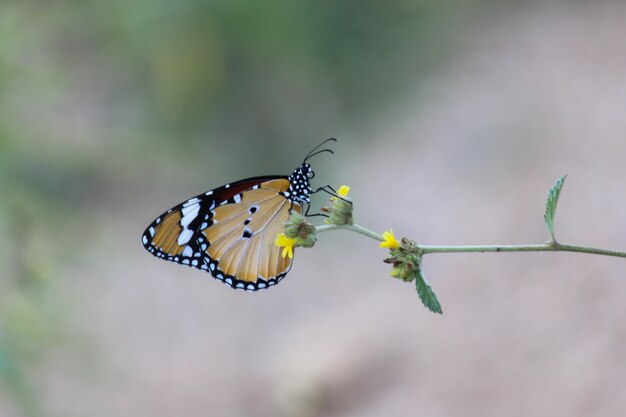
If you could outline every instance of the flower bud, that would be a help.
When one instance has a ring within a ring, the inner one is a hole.
[[[390,249],[390,257],[384,260],[384,262],[392,264],[392,268],[390,275],[395,278],[400,279],[405,282],[411,282],[417,277],[421,259],[421,253],[416,243],[406,238],[402,238],[401,242],[397,246]],[[393,241],[397,242],[394,237]]]
[[[338,225],[353,224],[353,205],[351,200],[348,195],[350,187],[342,185],[337,192],[337,196],[330,197],[329,206],[322,208],[321,211],[329,216],[326,221],[327,224],[334,224]]]
[[[316,241],[316,227],[311,223],[302,215],[294,211],[291,212],[289,219],[285,222],[284,229],[284,233],[286,237],[296,240],[295,246],[299,246],[309,248],[313,247]]]

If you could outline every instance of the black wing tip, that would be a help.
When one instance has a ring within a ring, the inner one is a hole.
[[[150,251],[149,247],[153,247],[152,240],[149,234],[149,228],[145,230],[142,235],[141,240],[142,245],[145,249]]]

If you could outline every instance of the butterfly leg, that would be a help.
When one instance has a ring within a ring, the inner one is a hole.
[[[311,217],[320,216],[328,218],[329,217],[328,215],[323,213],[319,213],[309,214],[309,211],[311,206],[309,205],[307,205],[307,208],[304,214],[307,217]]]
[[[304,214],[305,217],[313,217],[318,216],[329,217],[328,215],[321,213],[309,214],[310,208],[311,208],[310,204],[307,204],[307,206],[306,210]],[[291,214],[291,210],[293,209],[293,202],[291,202],[291,205],[289,211]]]
[[[314,194],[320,191],[322,191],[328,194],[345,202],[348,203],[352,204],[352,202],[338,195],[336,190],[331,186],[330,185],[326,185],[321,187],[320,187],[315,190],[313,190],[311,194]]]

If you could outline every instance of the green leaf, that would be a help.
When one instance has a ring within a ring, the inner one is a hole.
[[[420,269],[418,269],[417,272],[416,282],[416,286],[417,292],[422,302],[426,308],[435,313],[442,314],[442,309],[440,304],[434,292]]]
[[[560,193],[567,175],[564,175],[558,179],[555,184],[550,190],[547,198],[546,207],[544,215],[544,220],[549,232],[553,242],[556,242],[554,231],[554,218]]]

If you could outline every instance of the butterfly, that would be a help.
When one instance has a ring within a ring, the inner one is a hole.
[[[316,175],[307,160],[321,152],[334,152],[329,149],[317,150],[323,145],[337,139],[331,138],[320,144],[308,153],[301,165],[289,175],[271,175],[248,178],[224,185],[193,197],[168,210],[157,218],[147,227],[142,236],[142,243],[145,249],[156,257],[209,272],[212,276],[233,288],[254,291],[272,286],[281,281],[291,269],[292,258],[280,256],[281,248],[274,244],[276,236],[283,232],[283,227],[291,212],[308,214],[310,196],[318,191],[335,192],[329,185],[313,190],[309,181]]]

